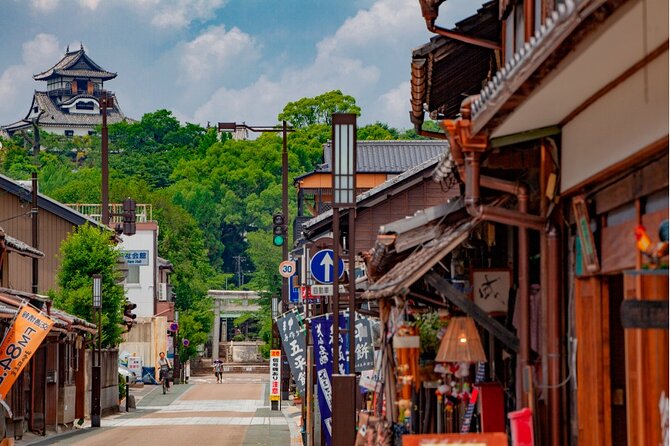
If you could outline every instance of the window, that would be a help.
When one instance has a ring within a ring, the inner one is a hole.
[[[519,51],[523,46],[525,42],[525,24],[526,20],[533,20],[542,9],[536,6],[542,1],[534,0],[517,0],[510,3],[504,23],[504,57],[506,62],[512,59],[515,53]],[[535,11],[533,15],[525,18],[524,3],[530,1]]]
[[[64,132],[65,136],[70,137],[74,136],[74,131],[72,130],[65,130]]]
[[[92,136],[96,134],[97,133],[93,130],[89,130],[88,133],[89,136]]]
[[[79,101],[78,103],[77,101],[75,108],[78,110],[94,110],[94,102],[92,101]]]
[[[128,265],[128,273],[126,279],[126,284],[139,284],[140,282],[140,269],[139,265]]]

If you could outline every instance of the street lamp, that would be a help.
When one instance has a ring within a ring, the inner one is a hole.
[[[356,114],[334,113],[332,117],[332,145],[331,160],[333,197],[332,201],[333,215],[333,291],[332,302],[333,324],[333,360],[334,368],[332,376],[332,434],[333,444],[352,444],[354,437],[355,427],[356,389],[354,343],[355,325],[355,220],[356,198],[356,159],[357,155]],[[347,329],[341,329],[339,322],[341,303],[339,288],[339,267],[340,251],[339,247],[340,231],[340,209],[348,209],[348,230],[347,245],[349,257],[348,300],[343,299],[349,315]],[[336,369],[339,362],[340,350],[339,334],[348,334],[349,374],[342,374]]]
[[[281,127],[277,126],[252,126],[245,123],[239,124],[235,122],[218,122],[218,131],[234,132],[241,130],[263,133],[270,132],[277,133],[282,132],[282,213],[285,224],[288,224],[289,219],[288,198],[288,161],[287,138],[288,132],[294,132],[293,128],[288,127],[286,121],[282,121]],[[287,311],[288,307],[289,297],[288,278],[282,278],[282,312]],[[288,378],[289,374],[287,369],[286,372],[282,372],[282,398],[288,398],[289,385]],[[282,245],[282,261],[288,260],[288,241],[285,239]],[[282,364],[284,363],[282,358]]]
[[[282,126],[259,126],[249,125],[245,123],[227,122],[218,122],[218,130],[233,133],[243,130],[260,133],[265,133],[269,132],[276,133],[282,133],[282,208],[283,224],[287,225],[289,220],[288,197],[288,163],[287,134],[295,130],[287,126],[286,121],[282,121]],[[288,306],[288,279],[283,277],[282,284],[282,311],[286,311]],[[282,260],[288,260],[288,244],[286,238],[282,245]]]
[[[101,355],[102,301],[102,276],[99,274],[93,274],[92,306],[93,310],[97,312],[98,318],[97,359],[96,361],[95,343],[93,349],[92,382],[91,413],[91,427],[100,427],[101,409]]]

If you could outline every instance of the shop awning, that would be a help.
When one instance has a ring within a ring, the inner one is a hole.
[[[438,237],[427,243],[417,246],[413,252],[403,260],[397,263],[361,295],[363,299],[373,300],[408,294],[412,285],[420,280],[435,290],[437,294],[450,302],[472,318],[481,326],[499,340],[511,351],[518,352],[519,348],[519,340],[517,336],[475,304],[467,295],[459,290],[440,274],[432,270],[434,266],[452,251],[469,238],[470,233],[481,221],[466,214],[445,227]],[[493,205],[500,206],[506,201],[506,197],[501,197],[493,201]],[[452,212],[458,210],[460,202],[451,203]],[[433,231],[436,226],[423,226],[427,229],[431,227]]]
[[[430,269],[469,237],[470,232],[480,221],[469,216],[447,227],[441,235],[414,252],[404,260],[398,263],[380,279],[368,287],[368,291],[362,295],[362,299],[378,299],[403,294],[418,280],[427,273]]]

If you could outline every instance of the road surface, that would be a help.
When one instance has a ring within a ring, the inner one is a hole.
[[[187,445],[191,446],[202,445],[210,446],[265,445],[289,446],[301,444],[295,423],[296,407],[285,407],[284,413],[270,410],[267,399],[269,376],[249,374],[226,374],[222,384],[217,384],[213,376],[203,377],[193,377],[189,385],[175,385],[167,395],[163,395],[160,386],[147,386],[141,390],[132,390],[138,399],[137,410],[103,418],[99,429],[89,428],[59,436],[48,437],[34,444],[48,444],[82,446],[100,446]]]

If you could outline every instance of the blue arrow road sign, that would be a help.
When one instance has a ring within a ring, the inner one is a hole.
[[[334,254],[332,249],[324,249],[315,253],[310,262],[310,268],[312,277],[317,281],[324,284],[332,284],[334,277]],[[344,263],[341,257],[338,263],[339,277],[342,278],[344,271]]]

